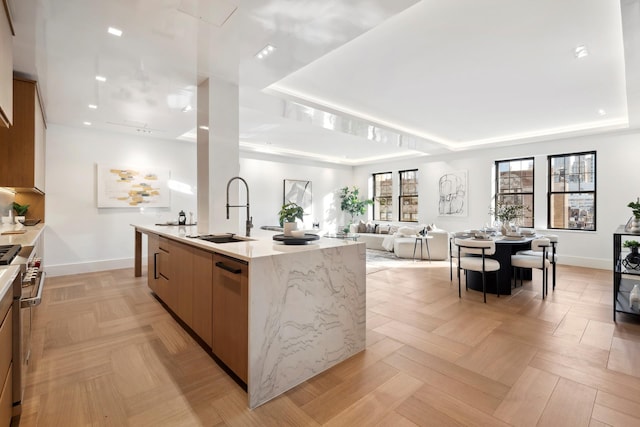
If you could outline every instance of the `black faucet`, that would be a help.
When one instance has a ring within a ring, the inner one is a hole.
[[[226,195],[226,218],[229,219],[229,207],[246,207],[247,211],[246,222],[246,236],[250,238],[250,229],[253,228],[252,219],[250,215],[249,194],[249,188],[247,182],[242,178],[237,176],[230,179],[227,184]],[[236,179],[242,181],[246,188],[246,205],[229,205],[229,188],[231,183]]]

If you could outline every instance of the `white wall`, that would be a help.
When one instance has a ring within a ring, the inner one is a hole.
[[[462,152],[444,156],[422,157],[410,160],[363,166],[355,168],[289,159],[263,154],[240,153],[240,175],[249,183],[251,210],[254,226],[276,225],[281,204],[284,179],[312,180],[313,190],[313,213],[305,218],[305,226],[310,228],[312,220],[319,219],[322,229],[333,230],[347,219],[340,209],[335,190],[345,186],[357,185],[366,193],[372,172],[393,171],[397,181],[397,170],[418,168],[420,185],[420,222],[433,223],[448,231],[481,227],[488,221],[492,190],[492,170],[495,160],[532,156],[536,157],[535,194],[535,227],[540,230],[546,228],[547,155],[595,150],[597,154],[597,232],[553,231],[560,236],[560,262],[609,269],[611,265],[612,232],[630,218],[631,210],[625,206],[640,195],[640,179],[637,175],[640,147],[637,143],[640,133],[584,137],[496,149]],[[179,210],[196,212],[196,197],[172,192],[171,209],[149,209],[145,212],[133,209],[96,209],[96,163],[166,168],[171,170],[173,179],[196,186],[196,145],[188,143],[51,125],[47,132],[47,186],[46,205],[45,264],[50,274],[67,274],[130,266],[133,261],[133,230],[130,223],[149,224],[177,219]],[[444,172],[466,170],[468,174],[468,217],[438,217],[438,179]],[[239,224],[244,224],[245,209],[235,209]]]
[[[60,126],[51,124],[47,130],[45,265],[49,275],[60,275],[133,266],[134,232],[130,224],[153,224],[177,219],[179,210],[196,212],[196,197],[171,191],[171,208],[149,208],[145,210],[126,208],[97,209],[96,204],[96,164],[120,166],[154,167],[171,170],[171,178],[196,187],[196,145],[191,143]],[[284,179],[312,180],[313,192],[313,213],[305,217],[305,225],[310,229],[313,219],[319,220],[323,229],[334,229],[336,225],[344,223],[344,219],[334,199],[336,189],[352,183],[352,168],[311,162],[285,162],[280,158],[257,154],[240,160],[240,175],[247,180],[250,190],[251,213],[255,227],[278,224],[278,212],[282,204]],[[239,234],[244,234],[245,209],[232,209],[231,215],[238,218]],[[225,205],[213,207],[225,215]]]
[[[354,184],[366,189],[371,173],[394,171],[394,192],[397,192],[398,170],[419,168],[419,215],[421,223],[435,223],[438,227],[451,231],[483,227],[489,220],[493,181],[492,169],[496,160],[535,156],[535,228],[543,231],[547,223],[547,155],[596,150],[597,154],[597,198],[596,202],[597,230],[592,232],[552,230],[560,237],[560,263],[610,269],[612,262],[612,233],[621,224],[625,224],[632,214],[627,204],[640,196],[640,179],[637,172],[640,155],[639,133],[582,137],[503,148],[462,152],[444,156],[420,157],[415,160],[362,166],[354,169]],[[468,217],[438,217],[438,179],[443,173],[465,169],[468,173]],[[394,193],[394,214],[397,215],[397,194]]]
[[[250,190],[251,213],[253,217],[253,223],[256,228],[266,225],[274,226],[279,224],[278,213],[283,203],[283,179],[312,180],[312,214],[304,216],[304,227],[310,229],[314,220],[320,221],[321,229],[335,231],[336,226],[344,224],[346,218],[340,210],[340,201],[336,193],[339,188],[352,185],[353,179],[352,167],[330,165],[300,160],[293,163],[292,159],[286,160],[280,157],[241,152],[240,167],[240,175],[247,180]],[[240,224],[244,222],[245,214],[244,210],[241,214]]]
[[[150,224],[178,219],[179,210],[196,212],[196,196],[171,191],[171,208],[148,208],[143,211],[136,208],[96,208],[96,165],[151,167],[171,170],[171,179],[196,186],[196,146],[192,143],[59,126],[51,124],[47,129],[46,152],[46,204],[45,263],[48,274],[58,275],[133,266],[134,232],[130,224],[137,223]]]

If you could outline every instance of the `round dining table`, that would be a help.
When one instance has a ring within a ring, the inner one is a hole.
[[[531,248],[531,241],[537,236],[524,236],[520,237],[502,236],[498,236],[493,238],[496,244],[496,252],[489,257],[500,262],[500,269],[495,272],[486,272],[486,292],[495,294],[498,288],[500,295],[511,295],[513,277],[511,261],[511,255],[515,254],[519,251],[526,250]],[[467,271],[467,281],[469,288],[482,292],[482,272]],[[531,269],[524,269],[521,273],[524,280],[531,280]],[[518,279],[521,277],[519,273]]]

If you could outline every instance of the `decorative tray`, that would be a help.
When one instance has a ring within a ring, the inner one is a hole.
[[[286,236],[283,234],[277,234],[273,236],[273,240],[280,241],[287,245],[303,245],[311,241],[319,240],[320,236],[316,234],[306,233],[303,237]]]
[[[514,241],[523,240],[526,238],[522,236],[503,236],[502,240],[507,240]]]

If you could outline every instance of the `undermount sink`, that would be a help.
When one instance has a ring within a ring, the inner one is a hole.
[[[205,235],[201,236],[198,236],[198,240],[199,239],[207,241],[214,243],[221,243],[240,242],[247,241],[247,239],[243,239],[230,235]]]

